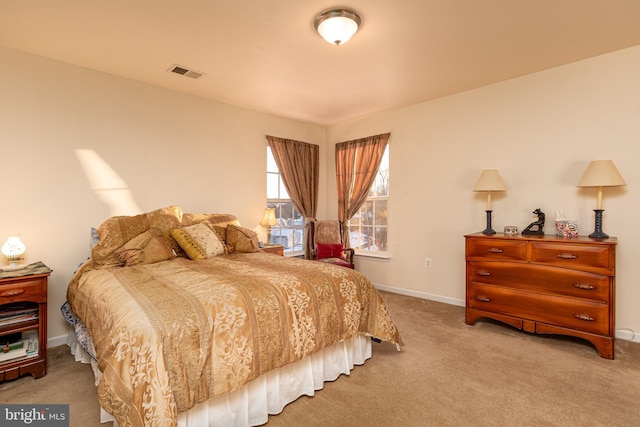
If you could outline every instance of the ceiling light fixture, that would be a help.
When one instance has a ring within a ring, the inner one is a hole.
[[[333,8],[324,11],[314,18],[314,26],[317,32],[328,42],[337,46],[346,43],[358,30],[361,24],[361,19],[359,15],[351,9],[343,8]]]

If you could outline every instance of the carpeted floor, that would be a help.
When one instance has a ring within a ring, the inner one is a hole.
[[[532,335],[492,321],[481,320],[474,326],[464,325],[464,308],[388,293],[382,294],[406,344],[399,353],[392,344],[374,344],[373,358],[336,381],[328,383],[312,397],[304,396],[287,406],[281,414],[270,417],[269,426],[590,426],[639,426],[640,420],[640,344],[616,340],[616,360],[607,360],[599,357],[594,347],[585,341],[563,337]],[[0,403],[70,403],[71,425],[82,427],[99,426],[98,404],[90,367],[74,361],[66,346],[50,349],[49,371],[47,376],[38,380],[27,377],[0,384]]]

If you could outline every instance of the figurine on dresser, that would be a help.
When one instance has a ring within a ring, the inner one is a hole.
[[[538,220],[531,223],[522,231],[522,235],[544,235],[543,229],[545,221],[545,216],[544,212],[542,212],[540,208],[536,208],[532,213],[538,215]]]

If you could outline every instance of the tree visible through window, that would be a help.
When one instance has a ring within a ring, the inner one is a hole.
[[[275,208],[277,224],[271,228],[271,239],[270,243],[283,245],[285,252],[291,253],[304,250],[304,218],[296,209],[288,194],[281,177],[270,147],[267,145],[267,204],[269,208]]]
[[[350,236],[351,246],[359,252],[383,255],[388,254],[388,208],[389,186],[389,145],[387,145],[375,180],[370,189],[367,199],[356,214],[350,219]]]

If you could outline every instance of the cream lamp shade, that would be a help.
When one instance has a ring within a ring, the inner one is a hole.
[[[9,236],[7,241],[4,244],[1,249],[2,253],[6,257],[10,267],[17,267],[19,262],[22,258],[22,256],[26,250],[26,246],[24,244],[21,240],[19,236]]]
[[[266,226],[273,226],[277,224],[277,221],[275,213],[275,208],[265,208],[263,217],[260,223],[261,225]]]
[[[277,224],[277,221],[275,212],[275,208],[265,208],[264,212],[263,217],[260,223],[263,226],[267,228],[267,240],[266,244],[271,246],[271,227]]]
[[[496,169],[487,169],[482,171],[480,176],[473,190],[473,191],[478,192],[488,192],[487,210],[491,210],[491,192],[498,191],[506,191],[506,187],[499,173]]]
[[[314,26],[317,32],[328,42],[337,46],[344,44],[357,32],[361,24],[361,19],[359,15],[352,10],[344,8],[336,8],[324,11],[314,19]]]
[[[614,164],[612,160],[598,160],[590,162],[577,186],[578,188],[589,187],[598,187],[598,200],[597,209],[602,209],[602,187],[609,187],[626,186],[626,183]]]

